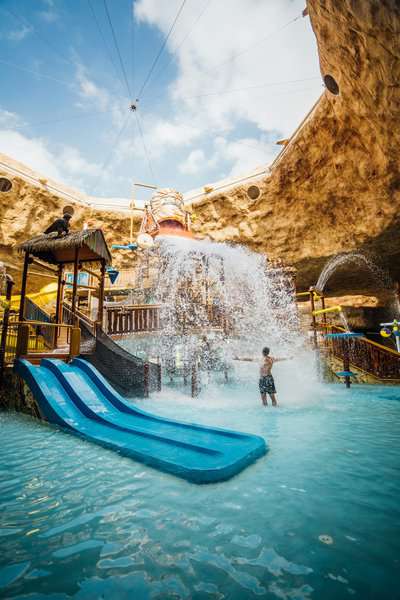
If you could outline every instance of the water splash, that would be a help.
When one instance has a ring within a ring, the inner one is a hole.
[[[386,288],[393,288],[393,282],[390,276],[387,272],[377,265],[371,257],[361,252],[350,252],[348,253],[338,254],[327,262],[319,277],[315,288],[321,292],[325,289],[326,284],[335,271],[342,266],[348,263],[354,263],[367,269],[374,277],[379,287]]]
[[[120,341],[131,352],[141,351],[144,357],[159,358],[164,367],[164,371],[173,379],[176,373],[188,380],[193,363],[197,364],[201,373],[203,388],[207,381],[210,389],[219,373],[219,384],[227,375],[231,381],[236,378],[258,380],[257,365],[243,364],[233,360],[236,356],[260,359],[263,346],[270,346],[272,355],[285,356],[302,353],[305,340],[300,330],[294,285],[282,268],[271,266],[263,255],[251,251],[241,246],[169,236],[158,237],[156,251],[159,268],[152,293],[154,301],[161,305],[162,332],[143,338],[133,337]],[[298,373],[305,369],[297,365]]]

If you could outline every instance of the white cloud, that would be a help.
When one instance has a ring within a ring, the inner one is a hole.
[[[32,138],[13,130],[0,128],[0,152],[13,157],[44,176],[75,187],[80,184],[87,188],[88,179],[101,176],[101,165],[87,161],[81,154],[78,149],[67,145],[60,145],[53,148],[45,138]]]
[[[0,128],[12,129],[23,126],[23,122],[19,115],[13,112],[0,108]]]
[[[15,131],[5,129],[0,131],[0,151],[12,157],[25,164],[31,168],[48,177],[61,181],[63,178],[56,159],[49,149],[45,140],[41,138],[29,138]]]
[[[230,165],[230,169],[223,177],[232,176],[243,175],[260,166],[269,164],[277,154],[278,150],[277,145],[255,138],[241,138],[229,141],[223,138],[216,138],[215,145],[214,163],[222,163],[226,160]]]
[[[300,15],[304,6],[304,0],[281,0],[273,2],[263,2],[259,0],[230,0],[228,10],[225,2],[210,2],[199,20],[195,23],[205,4],[186,4],[168,41],[168,49],[174,56],[178,71],[176,77],[169,86],[169,94],[175,108],[170,120],[174,121],[174,113],[179,114],[179,127],[186,123],[196,130],[196,135],[188,139],[192,142],[203,137],[205,142],[219,135],[233,135],[236,128],[250,125],[262,134],[275,131],[277,136],[289,136],[322,92],[315,39],[308,18],[301,18],[287,26],[288,22]],[[165,36],[168,31],[181,4],[181,0],[162,2],[158,0],[137,0],[134,4],[134,14],[138,21],[160,29]],[[227,146],[226,157],[232,160],[232,172],[239,168],[237,162],[243,160],[243,169],[253,160],[268,159],[275,153],[261,146],[255,151],[240,149],[239,144]],[[154,73],[154,80],[163,81],[162,69],[168,59],[164,56]],[[152,79],[143,93],[151,95]]]
[[[186,174],[195,174],[199,172],[204,169],[207,163],[203,149],[197,149],[190,152],[190,153],[186,159],[179,167],[180,172]]]
[[[56,21],[59,17],[54,0],[42,0],[46,8],[38,13],[41,18],[45,21],[49,23],[52,23]]]
[[[22,27],[18,29],[9,31],[4,37],[5,37],[9,40],[15,42],[20,42],[26,37],[33,31],[33,27],[25,25],[22,25]]]
[[[78,92],[81,98],[96,106],[97,110],[104,111],[108,110],[110,107],[110,96],[108,91],[96,85],[87,75],[85,67],[78,63],[76,76],[78,83]]]

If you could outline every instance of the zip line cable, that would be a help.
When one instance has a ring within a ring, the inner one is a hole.
[[[118,55],[122,73],[127,87],[129,99],[133,99],[132,93],[129,84],[124,64],[122,59],[115,32],[110,15],[107,4],[107,0],[103,0],[105,10],[112,34],[113,39],[116,50]]]
[[[131,6],[130,9],[130,14],[131,38],[131,74],[132,88],[134,91],[135,87],[135,41],[136,43],[135,34],[135,20],[133,12],[133,9],[131,13]]]
[[[186,3],[186,0],[183,0],[172,24],[160,48],[144,81],[137,96],[139,100],[141,96],[162,54],[164,50],[168,40],[183,9]]]
[[[211,96],[217,96],[239,92],[268,87],[305,82],[305,81],[320,80],[321,78],[317,76],[313,77],[294,80],[278,82],[273,82],[256,85],[233,89],[220,91],[221,92],[213,92],[187,97],[179,97],[179,100],[188,100],[206,97]],[[287,92],[290,93],[290,91]]]
[[[82,115],[73,115],[65,117],[60,119],[48,120],[33,123],[29,123],[26,125],[18,125],[12,128],[14,129],[23,129],[27,127],[35,127],[44,125],[61,123],[67,121],[78,119],[83,119],[96,117],[100,115],[104,115],[108,113],[101,111],[96,112],[92,112],[88,114]]]
[[[188,32],[177,46],[171,50],[172,55],[167,63],[164,67],[163,74],[165,74],[168,68],[175,58],[174,55],[183,45],[188,38],[190,34],[194,29],[199,21],[206,11],[213,0],[208,0],[202,10],[198,15]],[[154,78],[152,84],[154,84]]]
[[[76,67],[75,63],[66,56],[61,52],[56,47],[37,31],[35,27],[26,19],[15,12],[9,8],[3,8],[2,8],[25,26],[29,28],[37,38],[49,47],[52,51],[59,55],[62,60]]]
[[[228,64],[232,62],[242,55],[246,53],[253,48],[260,45],[274,36],[289,26],[303,17],[302,12],[301,14],[287,22],[275,30],[269,33],[263,38],[243,49],[226,60],[213,66],[208,72],[209,75],[225,64]]]
[[[20,66],[9,62],[2,59],[0,59],[0,63],[1,63],[12,68],[24,71],[34,75],[40,78],[43,78],[51,80],[67,87],[71,90],[72,85],[71,82],[69,82],[57,79],[51,76],[43,74],[25,67]]]
[[[137,112],[135,112],[135,114],[137,122],[139,132],[142,139],[143,146],[147,160],[150,173],[153,181],[155,181],[155,176],[150,158],[150,155],[147,148],[139,116]]]
[[[119,73],[116,65],[112,56],[112,53],[109,47],[100,25],[99,21],[97,17],[93,6],[91,0],[87,0],[89,6],[95,23],[100,36],[105,48],[105,53],[107,57],[114,69],[118,81],[120,82],[124,91],[124,84]]]
[[[113,144],[112,143],[111,149],[102,166],[100,174],[98,179],[92,191],[92,196],[94,193],[97,189],[100,181],[106,168],[110,162],[112,158],[114,152],[123,133],[126,128],[130,115],[128,112],[126,119],[125,119],[121,128],[118,132]]]

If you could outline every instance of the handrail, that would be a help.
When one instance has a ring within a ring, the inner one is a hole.
[[[107,310],[123,310],[130,309],[128,310],[142,309],[146,309],[161,308],[162,304],[148,304],[122,305],[123,304],[114,307],[109,305],[108,305],[104,308]]]
[[[38,325],[54,327],[58,327],[73,328],[73,325],[62,323],[49,322],[39,321],[23,320],[25,321],[14,321],[13,320],[12,325]]]
[[[370,339],[363,336],[364,337],[358,338],[361,341],[379,348],[384,351],[386,351],[400,358],[400,353],[395,350],[392,349],[371,340]],[[342,332],[343,332],[347,331],[342,327],[334,325],[325,325],[324,327],[335,329]]]

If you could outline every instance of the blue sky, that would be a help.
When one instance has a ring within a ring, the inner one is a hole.
[[[245,173],[260,165],[268,164],[279,150],[274,141],[290,134],[323,90],[318,65],[316,45],[308,17],[300,17],[305,0],[105,0],[0,0],[0,62],[2,83],[0,93],[0,150],[53,178],[93,195],[112,197],[129,197],[133,181],[142,181],[186,191],[225,177]],[[150,69],[177,16],[175,25],[150,77]],[[145,83],[135,114],[128,109]],[[115,45],[107,13],[107,8],[117,41]]]

